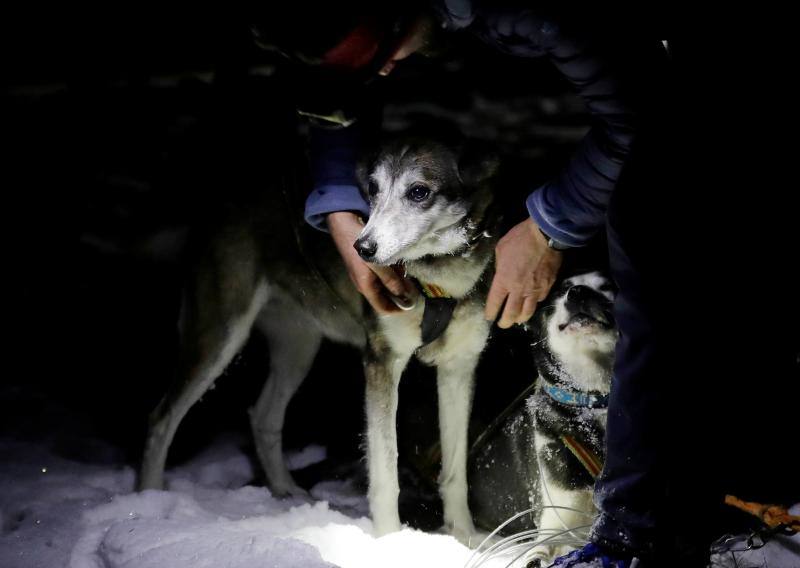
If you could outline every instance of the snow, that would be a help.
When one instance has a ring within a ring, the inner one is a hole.
[[[88,463],[60,456],[54,443],[0,440],[0,565],[4,568],[58,567],[81,568],[250,568],[407,567],[462,567],[472,552],[450,536],[427,534],[409,529],[379,538],[374,538],[365,495],[349,480],[328,480],[311,488],[312,500],[273,498],[266,488],[245,485],[253,476],[251,463],[232,438],[223,438],[186,464],[168,471],[168,491],[134,492],[134,470],[118,463]],[[315,445],[286,457],[294,469],[325,459],[325,449]],[[92,442],[102,455],[103,444]]]
[[[365,494],[356,479],[328,479],[317,483],[309,490],[310,498],[275,499],[266,488],[248,484],[255,474],[251,460],[242,449],[242,439],[224,435],[185,464],[167,471],[168,491],[134,492],[135,471],[123,461],[121,451],[82,432],[79,436],[57,432],[39,438],[16,434],[15,438],[0,438],[0,568],[328,568],[335,566],[346,568],[463,568],[500,568],[519,554],[494,558],[471,558],[473,552],[450,536],[407,529],[375,539]],[[772,540],[764,548],[736,554],[739,567],[799,568],[800,564],[800,535]],[[313,445],[286,456],[294,470],[324,461],[328,455],[324,447]],[[730,555],[715,558],[714,567],[737,566]],[[800,504],[791,511],[800,514]]]
[[[327,452],[325,448],[317,445],[310,445],[300,451],[287,455],[286,465],[290,471],[299,470],[304,468],[324,461],[327,457]]]

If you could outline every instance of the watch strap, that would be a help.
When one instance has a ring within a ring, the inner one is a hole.
[[[547,242],[547,246],[551,249],[559,251],[564,251],[574,247],[569,246],[554,239],[548,235],[540,228],[539,229],[540,233],[544,236]]]

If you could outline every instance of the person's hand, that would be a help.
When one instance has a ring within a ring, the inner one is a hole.
[[[485,318],[494,322],[505,300],[505,306],[497,325],[501,328],[507,328],[516,323],[523,323],[530,319],[536,310],[537,303],[546,297],[555,280],[562,261],[562,253],[548,247],[546,239],[532,219],[528,218],[511,229],[497,244],[495,261],[496,269],[485,307]]]
[[[412,282],[402,276],[394,267],[374,265],[366,262],[358,254],[353,245],[363,228],[363,222],[359,216],[349,211],[331,213],[327,215],[327,225],[336,246],[344,262],[351,279],[358,290],[379,314],[390,314],[400,312],[401,308],[391,299],[392,295],[406,307],[413,307],[418,293]]]

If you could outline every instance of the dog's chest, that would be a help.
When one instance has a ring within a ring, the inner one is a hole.
[[[591,408],[567,406],[555,401],[547,394],[538,388],[536,393],[528,399],[527,406],[533,418],[536,430],[549,438],[556,439],[566,436],[573,438],[590,448],[598,455],[604,455],[605,428],[607,413],[607,408]]]
[[[453,312],[452,318],[445,332],[437,339],[426,345],[422,346],[421,329],[425,301],[421,300],[413,310],[399,314],[379,317],[379,329],[395,353],[406,355],[416,354],[419,359],[426,364],[437,365],[477,356],[483,349],[488,336],[490,324],[483,317],[483,303],[474,298],[470,297],[459,300]]]

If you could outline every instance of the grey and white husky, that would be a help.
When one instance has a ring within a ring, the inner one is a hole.
[[[370,508],[377,535],[399,530],[396,416],[399,379],[412,355],[437,368],[442,464],[439,489],[443,499],[445,528],[462,540],[468,540],[474,529],[467,501],[467,434],[476,365],[487,340],[490,325],[483,315],[495,243],[492,209],[495,159],[429,141],[406,141],[388,145],[359,169],[360,184],[371,205],[371,215],[355,245],[360,254],[372,263],[401,264],[424,292],[413,307],[396,315],[380,316],[371,310],[353,287],[329,237],[293,221],[296,216],[279,191],[265,192],[256,205],[224,211],[219,227],[206,237],[185,289],[180,320],[181,349],[175,382],[151,415],[139,481],[140,489],[162,487],[167,450],[184,415],[225,370],[255,327],[265,335],[270,349],[270,372],[261,395],[249,412],[257,451],[271,490],[278,495],[304,494],[289,474],[282,453],[282,431],[287,405],[308,372],[323,338],[362,348],[366,383],[367,451]]]
[[[477,522],[482,528],[491,529],[517,513],[531,509],[531,513],[510,528],[538,529],[540,541],[557,533],[589,525],[594,515],[593,486],[603,462],[608,398],[618,333],[612,314],[614,291],[612,283],[599,272],[589,272],[566,278],[556,285],[530,324],[537,374],[535,381],[474,444],[470,458],[471,496]],[[528,556],[530,566],[546,565],[556,556],[568,552],[569,546],[543,544],[533,547]]]
[[[611,282],[598,273],[589,273],[565,279],[552,295],[553,301],[536,321],[541,339],[534,352],[538,374],[538,382],[534,395],[526,401],[533,420],[534,445],[539,473],[538,501],[541,505],[536,524],[542,534],[585,526],[594,514],[593,497],[594,481],[601,471],[605,453],[604,449],[608,399],[616,344],[618,336],[612,312],[614,293]],[[533,557],[549,562],[553,557],[569,552],[569,547],[541,545],[534,548]]]

